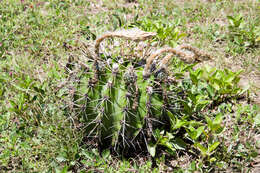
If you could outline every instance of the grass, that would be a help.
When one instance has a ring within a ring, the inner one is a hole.
[[[219,0],[213,1],[173,1],[169,0],[151,1],[141,0],[135,3],[126,3],[122,0],[118,1],[89,1],[81,0],[73,1],[65,0],[61,1],[3,0],[0,5],[0,161],[0,172],[85,172],[89,171],[96,172],[153,172],[171,171],[182,172],[186,170],[191,172],[198,171],[254,171],[253,164],[259,162],[258,152],[259,148],[259,120],[260,52],[259,46],[260,26],[260,6],[259,1],[253,0],[241,1]],[[93,44],[94,40],[104,32],[129,27],[138,27],[144,30],[157,32],[158,36],[153,40],[160,46],[168,45],[173,46],[184,43],[189,43],[213,55],[214,59],[202,63],[212,65],[220,69],[227,68],[236,71],[243,69],[242,78],[242,85],[249,84],[249,101],[245,100],[222,104],[217,107],[225,116],[223,123],[225,130],[220,136],[222,144],[217,150],[215,157],[221,157],[224,161],[206,165],[199,153],[198,159],[192,159],[190,155],[178,155],[177,159],[171,159],[162,155],[155,158],[139,155],[134,158],[129,159],[117,157],[110,155],[109,151],[104,151],[101,158],[96,147],[89,148],[90,144],[84,140],[83,125],[77,120],[76,113],[72,108],[71,95],[73,83],[68,82],[69,71],[66,67],[69,57],[73,57],[75,61],[79,60],[83,61],[86,55],[82,53],[82,43]],[[242,23],[236,26],[235,22]]]

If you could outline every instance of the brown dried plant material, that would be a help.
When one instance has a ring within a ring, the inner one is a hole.
[[[207,53],[203,51],[198,49],[198,48],[190,46],[192,45],[184,44],[183,44],[179,46],[178,45],[177,49],[182,50],[182,49],[186,49],[194,53],[195,56],[194,57],[195,60],[199,60],[200,61],[212,59],[211,55],[210,55]]]
[[[181,45],[176,48],[169,48],[171,47],[163,48],[158,50],[153,54],[146,60],[146,65],[144,69],[143,75],[145,76],[149,76],[150,74],[150,69],[153,62],[155,58],[164,53],[171,53],[161,60],[160,65],[162,67],[166,68],[169,62],[173,55],[177,55],[179,57],[184,61],[189,63],[195,60],[206,60],[211,59],[211,56],[208,54],[196,48],[186,44],[182,44],[184,45]],[[189,55],[183,51],[182,50],[182,49],[186,49],[194,53],[194,57],[193,55]],[[200,59],[199,58],[199,57],[204,57]]]
[[[189,56],[185,53],[179,50],[173,48],[167,47],[168,48],[163,48],[158,50],[153,54],[149,57],[148,58],[146,61],[146,63],[143,73],[144,76],[149,76],[150,74],[150,69],[153,62],[156,57],[164,53],[171,53],[173,56],[173,54],[178,56],[182,58],[180,59],[186,58]],[[165,63],[169,62],[167,61],[172,57],[170,56],[166,56]],[[163,62],[162,64],[164,64]]]
[[[193,54],[194,52],[194,56],[186,55],[185,56],[185,61],[190,62],[196,60],[198,60],[199,61],[212,59],[210,55],[205,52],[202,51],[197,48],[191,46],[186,44],[183,44],[177,47],[176,48],[176,49],[181,51],[182,49],[186,49],[192,52]],[[160,63],[162,65],[168,65],[170,59],[171,59],[173,55],[172,53],[168,55],[165,58],[164,57]]]
[[[166,55],[160,62],[160,67],[162,67],[166,68],[167,67],[169,62],[173,55],[171,52],[170,54]]]
[[[110,32],[105,34],[96,40],[95,47],[95,52],[97,56],[99,55],[99,51],[100,45],[103,40],[107,38],[116,37],[123,38],[127,40],[139,41],[143,41],[149,39],[154,36],[156,35],[156,33],[150,32],[146,32],[141,30],[137,28],[132,28],[134,29],[125,30],[121,30],[113,32]]]
[[[160,49],[146,59],[146,64],[143,72],[144,76],[149,76],[150,74],[150,69],[153,62],[156,57],[164,53],[171,53],[165,57],[160,63],[160,66],[166,68],[168,64],[168,63],[174,54],[175,55],[179,57],[184,61],[189,63],[194,61],[195,60],[199,60],[199,61],[211,59],[210,55],[198,49],[187,44],[184,44],[177,47],[178,48],[173,48],[169,47]],[[99,56],[99,51],[101,42],[107,38],[115,37],[122,38],[127,39],[125,40],[139,41],[143,41],[149,39],[157,34],[153,32],[146,32],[141,30],[137,28],[132,28],[134,29],[125,30],[121,30],[113,32],[109,32],[105,34],[96,40],[94,50],[95,48],[95,59],[97,60]],[[189,54],[184,51],[181,50],[186,49],[192,52],[194,55]]]

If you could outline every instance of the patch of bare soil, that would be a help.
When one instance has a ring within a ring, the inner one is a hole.
[[[253,99],[253,103],[260,105],[260,87],[259,89],[260,83],[260,76],[242,76],[240,81],[239,84],[242,88],[247,87],[248,85],[252,87],[253,97],[252,95]]]

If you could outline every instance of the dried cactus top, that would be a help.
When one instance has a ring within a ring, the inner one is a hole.
[[[158,50],[153,54],[149,57],[147,58],[145,68],[143,72],[143,75],[147,77],[148,76],[150,75],[150,69],[154,59],[163,53],[171,53],[164,58],[163,58],[161,62],[160,61],[161,66],[167,66],[168,63],[172,56],[175,55],[179,56],[180,58],[181,59],[186,62],[190,62],[190,63],[195,60],[199,60],[199,57],[201,57],[201,60],[207,60],[212,59],[211,55],[207,54],[207,53],[200,50],[196,48],[186,44],[181,44],[183,45],[179,45],[177,48],[165,47],[167,48],[162,48]],[[190,55],[183,51],[181,50],[186,49],[192,52],[195,55]]]
[[[132,40],[145,40],[150,38],[156,35],[156,33],[152,32],[146,32],[141,30],[137,28],[131,28],[133,29],[125,30],[121,30],[113,32],[111,33],[115,36],[121,37]]]
[[[175,48],[168,47],[162,48],[158,50],[149,57],[146,60],[145,68],[144,69],[143,73],[144,77],[148,77],[150,74],[150,69],[154,59],[160,55],[164,53],[171,53],[167,56],[162,60],[161,59],[160,66],[162,66],[167,67],[169,60],[173,57],[171,56],[175,55],[182,59],[183,61],[188,62],[192,62],[195,60],[205,60],[212,59],[210,55],[196,48],[186,44],[182,44]],[[95,54],[97,55],[94,57],[98,59],[99,55],[99,51],[100,45],[103,40],[107,38],[116,37],[123,38],[127,40],[138,41],[143,41],[148,39],[156,35],[156,33],[152,32],[146,32],[141,30],[137,28],[131,28],[133,29],[124,30],[120,30],[106,33],[97,39],[95,45]],[[183,49],[189,50],[192,54],[186,53]]]
[[[105,34],[96,40],[95,47],[95,52],[98,56],[99,52],[99,46],[102,41],[107,38],[112,37],[116,37],[123,38],[128,40],[139,41],[143,41],[148,39],[156,35],[156,33],[152,32],[146,32],[141,30],[137,28],[132,28],[134,29],[124,30],[120,30],[113,32],[109,32]]]

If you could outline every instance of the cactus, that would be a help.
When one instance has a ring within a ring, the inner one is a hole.
[[[144,134],[141,143],[146,143],[150,140],[153,128],[166,126],[170,123],[167,120],[167,111],[172,111],[172,108],[169,104],[169,86],[174,84],[168,78],[167,65],[173,54],[185,58],[192,58],[180,49],[190,49],[197,56],[201,56],[202,53],[198,50],[186,45],[178,47],[179,49],[169,48],[160,49],[145,60],[146,62],[145,66],[140,66],[136,65],[136,60],[129,60],[125,64],[126,60],[116,61],[113,58],[109,59],[103,59],[99,51],[100,44],[104,39],[112,37],[117,37],[135,41],[148,39],[157,34],[146,32],[135,29],[131,30],[125,30],[108,33],[96,40],[95,49],[95,55],[93,55],[93,61],[88,71],[81,74],[81,82],[77,89],[78,93],[78,98],[83,94],[84,98],[77,101],[77,105],[81,105],[81,114],[86,125],[85,132],[88,137],[98,137],[100,148],[106,148],[113,147],[114,151],[122,152],[130,148],[136,148],[136,142],[139,138],[140,134]],[[151,67],[155,58],[165,52],[169,54],[158,63],[160,66],[153,71]]]

